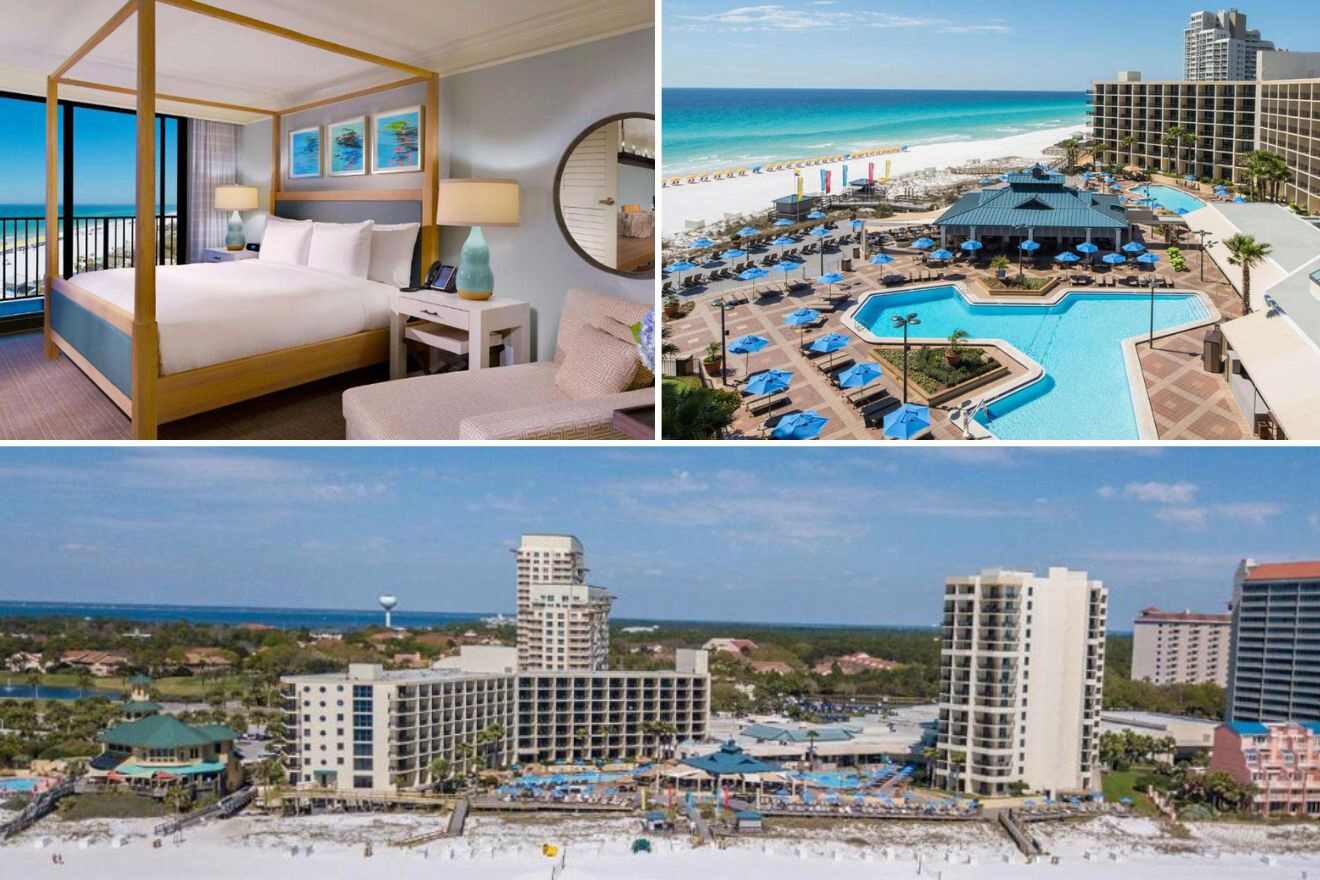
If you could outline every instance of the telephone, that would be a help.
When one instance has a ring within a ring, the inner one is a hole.
[[[456,291],[456,268],[437,261],[428,269],[423,283],[423,287],[452,293]]]

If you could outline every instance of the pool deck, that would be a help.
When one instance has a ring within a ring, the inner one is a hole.
[[[1239,412],[1223,378],[1203,372],[1199,353],[1209,324],[1156,339],[1153,351],[1143,339],[1132,345],[1149,401],[1149,409],[1159,440],[1231,440],[1251,438],[1250,426]],[[783,324],[784,317],[795,309],[821,300],[825,290],[817,288],[797,294],[777,293],[733,307],[725,315],[729,340],[749,333],[765,337],[771,344],[749,359],[752,374],[771,368],[791,370],[795,376],[786,401],[767,422],[797,410],[812,409],[830,420],[820,438],[826,440],[883,440],[883,430],[867,426],[860,415],[798,349],[798,331]],[[806,333],[808,339],[831,332],[842,332],[853,341],[834,357],[873,360],[873,345],[858,337],[845,322],[845,315],[853,311],[863,296],[874,291],[891,292],[956,282],[977,301],[1046,303],[1055,297],[993,297],[958,263],[946,270],[943,281],[931,279],[897,287],[884,287],[882,277],[896,272],[909,275],[926,271],[918,251],[886,246],[896,262],[884,267],[862,265],[833,290],[848,294],[835,313],[824,312],[825,324]],[[1182,243],[1190,270],[1178,274],[1169,269],[1163,242],[1148,234],[1144,240],[1149,248],[1162,256],[1157,272],[1176,286],[1161,292],[1198,291],[1208,298],[1227,321],[1242,314],[1240,298],[1212,260],[1205,261],[1205,282],[1200,282],[1200,255],[1193,240]],[[678,347],[680,355],[701,354],[708,342],[719,342],[720,312],[711,302],[735,290],[746,294],[752,286],[744,282],[725,282],[679,298],[696,306],[683,319],[663,319],[670,332],[667,340]],[[932,439],[950,440],[965,439],[961,428],[950,421],[949,413],[959,400],[932,408]],[[744,406],[737,415],[731,431],[732,440],[761,437],[768,417],[751,415]],[[875,383],[900,398],[901,373],[882,363],[885,375]],[[992,385],[1018,384],[1035,365],[1008,360],[1011,376]],[[744,356],[731,355],[725,372],[732,389],[742,380]],[[780,284],[757,282],[757,290],[780,288]],[[959,397],[984,397],[984,388]],[[1080,287],[1082,291],[1108,292],[1108,288]],[[718,386],[718,376],[704,380]]]

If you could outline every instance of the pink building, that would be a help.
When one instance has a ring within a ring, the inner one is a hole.
[[[1253,784],[1258,788],[1252,811],[1266,816],[1289,815],[1320,817],[1320,721],[1263,723],[1238,721],[1221,725],[1216,729],[1213,752],[1208,768],[1228,772],[1237,782]]]

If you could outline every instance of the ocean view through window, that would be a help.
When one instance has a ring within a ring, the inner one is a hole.
[[[61,272],[66,278],[78,272],[133,266],[134,257],[135,215],[133,204],[134,170],[134,114],[129,111],[62,101],[59,117],[60,227],[58,232]],[[0,169],[0,319],[39,312],[45,272],[46,222],[41,182],[44,176],[44,100],[4,92],[0,97],[0,124],[9,135],[9,147],[4,165]],[[157,264],[168,265],[187,261],[180,244],[183,224],[178,209],[180,189],[185,190],[187,127],[178,116],[157,116],[156,176]]]

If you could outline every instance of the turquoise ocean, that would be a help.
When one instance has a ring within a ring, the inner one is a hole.
[[[1035,131],[1085,123],[1087,104],[1085,92],[968,91],[903,90],[666,88],[662,90],[663,173],[671,174],[835,154],[877,147],[1005,138]]]

